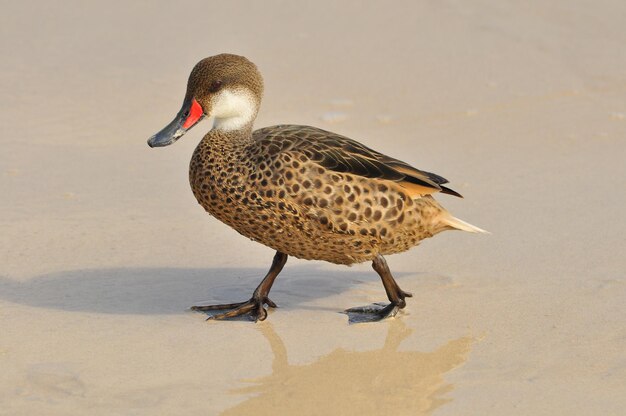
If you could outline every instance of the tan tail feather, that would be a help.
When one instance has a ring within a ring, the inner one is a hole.
[[[489,232],[459,219],[450,215],[448,215],[442,219],[442,222],[451,227],[459,230],[466,231],[474,233],[481,233],[490,234]]]
[[[399,183],[407,192],[412,199],[416,199],[420,197],[425,195],[429,195],[440,191],[437,189],[419,185],[408,182],[403,181]]]

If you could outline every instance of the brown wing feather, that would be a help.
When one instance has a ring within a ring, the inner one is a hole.
[[[303,154],[312,161],[327,169],[341,173],[348,173],[359,176],[396,182],[405,189],[413,198],[438,192],[459,196],[461,195],[450,189],[441,185],[448,182],[444,177],[417,169],[404,162],[387,156],[346,137],[310,126],[284,125],[264,128],[254,132],[255,139],[279,146],[282,152],[293,153],[296,157]]]

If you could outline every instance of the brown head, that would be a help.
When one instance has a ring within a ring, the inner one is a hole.
[[[148,142],[150,147],[157,147],[166,146],[173,143],[206,116],[215,119],[213,128],[227,131],[245,129],[250,128],[257,114],[263,92],[263,80],[256,66],[244,57],[230,54],[220,54],[202,60],[195,65],[189,77],[186,93],[182,108],[173,121],[161,131],[150,138]]]

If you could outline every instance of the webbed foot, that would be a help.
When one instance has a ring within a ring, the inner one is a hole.
[[[400,309],[398,305],[381,303],[375,303],[370,305],[350,308],[344,311],[348,316],[350,323],[356,323],[377,322],[389,317],[394,317]]]
[[[265,304],[270,308],[275,308],[278,306],[266,296],[262,299],[253,297],[250,300],[243,302],[227,304],[210,305],[202,306],[194,306],[189,309],[202,312],[218,311],[229,310],[226,312],[213,314],[209,314],[206,320],[221,320],[246,316],[255,322],[265,320],[267,316],[267,311],[264,306]]]

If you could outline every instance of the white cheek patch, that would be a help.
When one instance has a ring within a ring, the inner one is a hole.
[[[220,93],[215,95],[212,100],[212,110],[210,116],[215,117],[213,129],[228,130],[237,130],[251,123],[256,116],[258,105],[252,93],[247,88],[239,88],[237,89],[223,89]]]

